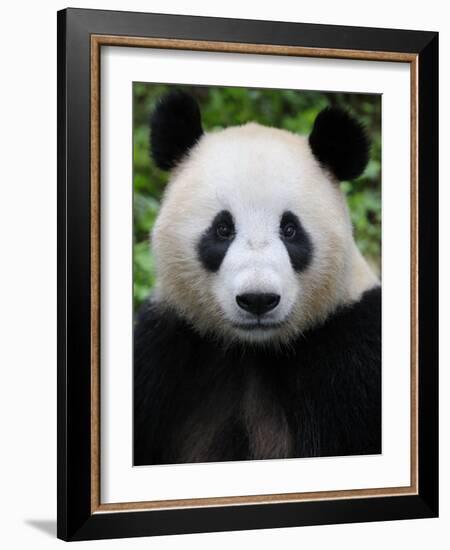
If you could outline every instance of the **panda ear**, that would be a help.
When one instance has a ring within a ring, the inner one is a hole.
[[[153,158],[157,166],[164,170],[170,170],[182,159],[201,137],[203,133],[199,106],[192,96],[179,90],[174,90],[163,96],[159,101],[150,119],[150,147]]]
[[[363,172],[368,162],[370,144],[366,133],[362,125],[347,112],[341,109],[328,107],[321,111],[316,118],[312,131],[309,137],[309,143],[313,153],[319,163],[331,171],[339,181],[355,179]]]

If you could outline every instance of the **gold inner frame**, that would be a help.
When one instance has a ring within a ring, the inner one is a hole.
[[[391,52],[335,49],[188,40],[134,37],[107,35],[91,35],[91,56],[90,75],[91,79],[90,102],[91,128],[90,134],[91,234],[91,429],[91,513],[123,511],[184,508],[292,502],[322,500],[410,495],[418,495],[418,194],[418,56],[414,54]],[[100,51],[102,46],[116,46],[216,52],[221,52],[327,58],[401,62],[410,64],[411,112],[410,116],[411,134],[411,192],[410,196],[411,252],[411,322],[411,386],[410,391],[411,413],[411,447],[410,451],[411,481],[410,486],[396,487],[258,495],[111,503],[100,503],[100,335],[100,193],[101,189],[100,174]]]

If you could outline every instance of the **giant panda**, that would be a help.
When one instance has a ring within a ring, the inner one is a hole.
[[[179,89],[162,97],[151,116],[151,153],[158,168],[171,172],[151,239],[157,272],[155,291],[136,316],[134,332],[134,465],[139,465],[373,454],[381,453],[381,285],[355,244],[349,212],[338,182],[360,176],[368,161],[369,143],[364,128],[346,111],[329,107],[318,114],[309,137],[254,123],[204,133],[199,106],[192,97]]]

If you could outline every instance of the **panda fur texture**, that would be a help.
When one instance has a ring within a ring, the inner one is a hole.
[[[355,245],[348,209],[338,182],[359,176],[368,162],[369,143],[363,128],[345,111],[328,107],[318,115],[309,138],[252,123],[211,133],[203,132],[199,108],[195,100],[183,92],[175,90],[162,98],[151,117],[151,151],[157,166],[172,173],[151,238],[157,269],[157,282],[151,298],[139,310],[134,328],[134,465],[371,454],[381,453],[381,286]]]

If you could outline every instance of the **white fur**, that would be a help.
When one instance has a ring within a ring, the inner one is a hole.
[[[251,341],[285,341],[322,321],[339,306],[359,299],[363,292],[377,284],[377,279],[359,252],[354,241],[347,205],[337,183],[318,164],[312,154],[306,138],[288,132],[251,123],[204,135],[185,160],[174,170],[163,200],[161,210],[154,228],[152,242],[157,264],[157,283],[155,298],[188,319],[201,332],[210,331],[217,335]],[[235,222],[236,235],[217,273],[206,272],[198,258],[196,246],[203,233],[220,210],[230,210]],[[279,237],[280,218],[285,210],[295,213],[312,239],[313,253],[311,264],[301,273],[294,272],[287,252]],[[249,317],[236,304],[236,294],[255,292],[275,292],[281,296],[280,304],[267,315],[267,322],[281,323],[279,328],[248,331],[234,327],[236,323],[246,323]]]

